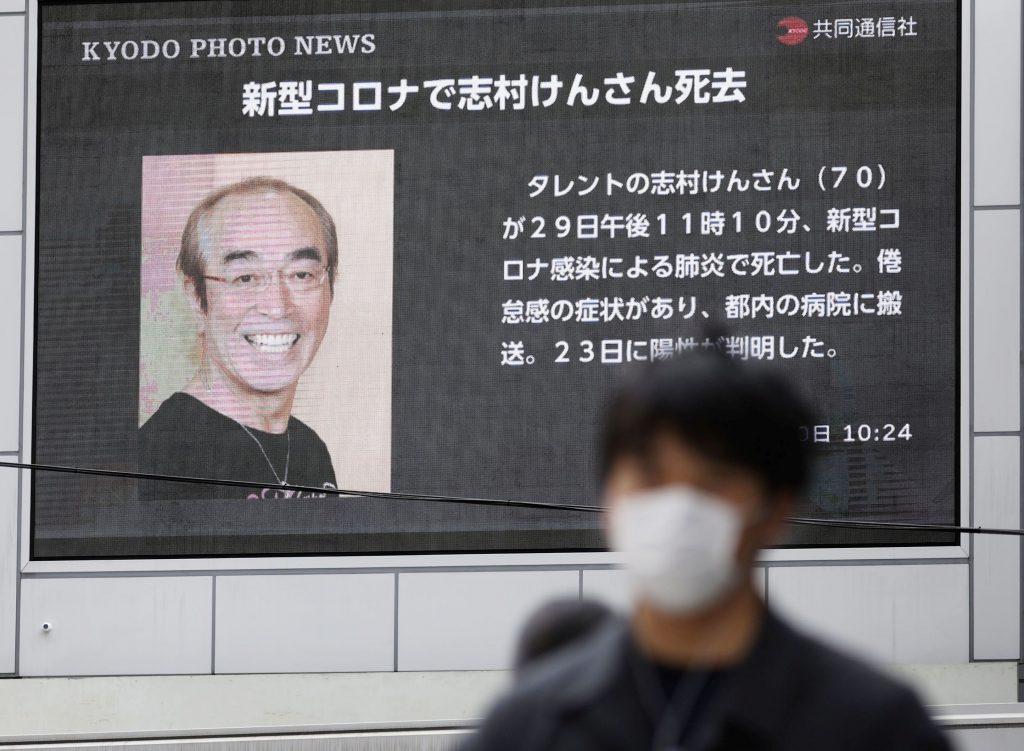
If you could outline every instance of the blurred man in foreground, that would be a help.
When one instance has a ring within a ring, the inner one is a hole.
[[[492,711],[469,744],[470,749],[771,749],[946,750],[949,746],[910,691],[871,668],[798,633],[766,607],[751,582],[757,551],[780,540],[784,520],[807,480],[809,456],[798,429],[814,420],[788,382],[713,354],[702,354],[654,365],[612,397],[603,438],[603,481],[606,525],[612,549],[619,551],[634,601],[628,621],[613,619],[591,636],[537,664]]]

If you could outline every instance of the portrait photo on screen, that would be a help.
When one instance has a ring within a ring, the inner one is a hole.
[[[253,488],[154,483],[143,487],[143,497],[292,498],[304,491],[275,489],[281,485],[390,491],[393,151],[372,151],[147,156],[143,158],[141,267],[140,271],[139,470],[156,474],[253,481]]]

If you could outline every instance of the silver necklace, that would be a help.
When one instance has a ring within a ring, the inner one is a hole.
[[[283,480],[278,474],[262,444],[256,436],[251,432],[249,428],[240,421],[229,418],[234,420],[257,445],[275,478],[279,485],[287,485],[290,462],[290,428],[286,428],[287,451],[286,456],[286,461]],[[205,366],[200,371],[200,378],[208,394],[212,394],[213,390],[209,383]]]
[[[236,421],[249,437],[256,443],[279,485],[287,485],[290,462],[290,428],[286,429],[287,451],[283,478],[278,474],[262,444],[253,432],[247,426],[240,422]]]

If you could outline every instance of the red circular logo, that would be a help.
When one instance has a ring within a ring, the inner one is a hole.
[[[798,17],[787,17],[777,21],[777,27],[778,33],[776,37],[779,42],[790,46],[799,44],[805,40],[809,32],[809,28],[806,21]]]

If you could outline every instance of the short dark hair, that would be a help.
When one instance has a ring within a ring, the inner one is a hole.
[[[269,193],[291,194],[307,205],[316,216],[324,233],[327,271],[329,284],[332,295],[338,262],[338,243],[336,226],[330,214],[318,199],[308,192],[277,178],[258,176],[242,180],[220,188],[208,194],[194,207],[187,220],[183,231],[179,255],[177,261],[177,268],[185,277],[191,280],[203,311],[207,309],[206,283],[204,277],[206,273],[206,260],[201,247],[201,227],[203,222],[222,200],[230,196]]]
[[[813,412],[789,381],[774,372],[736,361],[712,349],[652,363],[633,373],[614,391],[605,415],[601,456],[602,476],[606,476],[614,462],[624,456],[647,456],[654,436],[668,432],[704,457],[756,473],[770,492],[789,491],[799,494],[807,483],[810,461],[809,445],[800,429],[813,424]]]

